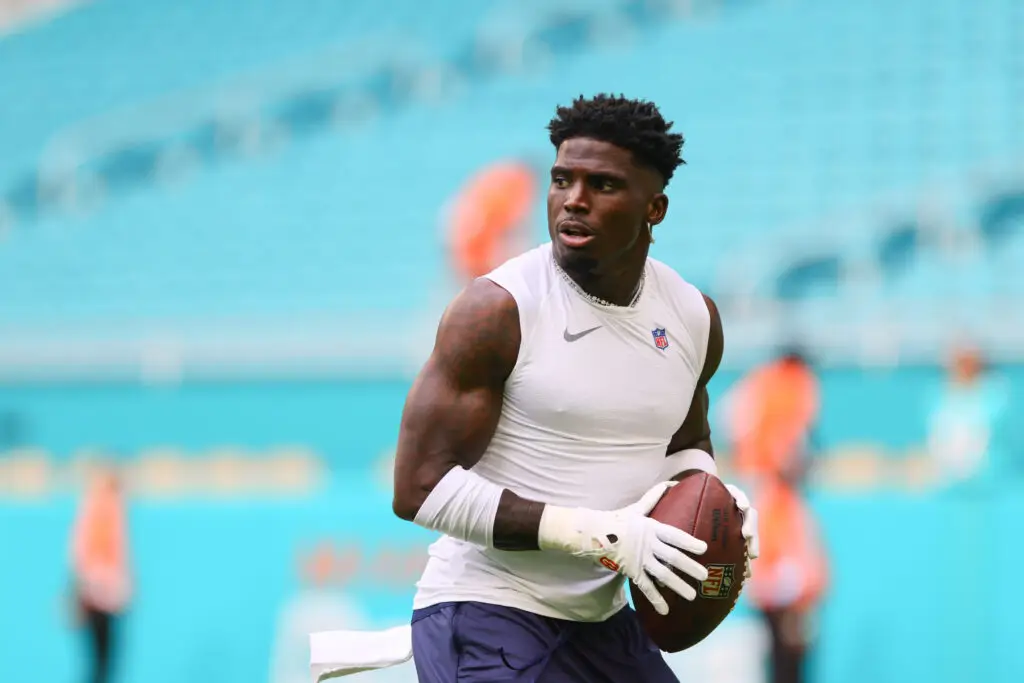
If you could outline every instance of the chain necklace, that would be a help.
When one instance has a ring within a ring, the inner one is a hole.
[[[590,294],[584,290],[564,271],[552,256],[552,259],[555,269],[571,288],[584,298],[596,304],[607,307],[621,307],[608,301]],[[633,308],[639,300],[643,290],[646,278],[646,266],[641,274],[640,278],[635,289],[630,302],[626,307]]]

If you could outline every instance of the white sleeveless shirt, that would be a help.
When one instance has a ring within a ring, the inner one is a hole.
[[[570,285],[554,265],[550,242],[510,260],[486,276],[516,298],[521,326],[521,343],[517,361],[505,385],[503,407],[494,437],[473,472],[525,498],[556,505],[611,510],[636,502],[651,486],[678,473],[665,471],[667,445],[687,415],[706,354],[711,316],[701,293],[665,264],[648,258],[643,291],[635,307],[610,307],[592,302]],[[428,563],[417,586],[414,609],[448,601],[474,601],[509,606],[545,616],[577,621],[603,621],[627,604],[623,577],[588,559],[547,551],[502,551],[443,536],[430,546]]]

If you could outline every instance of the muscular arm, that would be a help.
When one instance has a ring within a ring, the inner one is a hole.
[[[516,363],[520,344],[519,312],[514,299],[508,292],[489,280],[479,278],[451,303],[440,323],[433,351],[410,390],[402,416],[396,453],[393,510],[402,519],[412,521],[433,489],[448,472],[457,466],[469,469],[479,461],[493,437],[502,409],[504,384]],[[493,529],[494,547],[506,550],[538,550],[538,530],[544,507],[542,503],[523,499],[506,489],[502,491]]]
[[[714,454],[711,438],[711,431],[708,417],[709,409],[709,401],[707,385],[719,367],[724,352],[724,337],[721,319],[717,307],[711,298],[704,295],[710,314],[710,328],[705,362],[695,390],[689,411],[682,424],[670,441],[666,455],[670,455],[685,450],[694,449],[701,450],[709,454]]]

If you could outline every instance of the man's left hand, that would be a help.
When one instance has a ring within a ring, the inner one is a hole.
[[[741,513],[742,521],[741,532],[747,544],[747,561],[745,569],[745,578],[750,578],[751,572],[750,560],[756,559],[759,555],[758,513],[756,509],[752,507],[745,493],[736,486],[730,484],[725,486],[732,495]]]

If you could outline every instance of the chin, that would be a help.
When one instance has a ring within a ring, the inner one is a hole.
[[[557,262],[565,271],[575,274],[584,275],[594,272],[598,266],[598,260],[594,257],[582,251],[578,250],[567,249],[556,244],[554,251]]]

